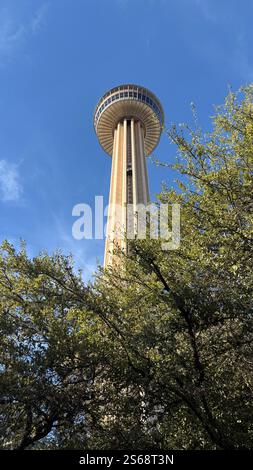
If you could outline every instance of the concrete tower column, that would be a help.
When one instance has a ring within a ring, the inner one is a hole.
[[[111,179],[111,184],[109,202],[109,211],[107,227],[105,257],[104,262],[105,266],[112,264],[113,258],[113,249],[117,246],[125,251],[126,247],[124,236],[129,224],[133,223],[133,229],[135,234],[137,229],[135,222],[135,216],[138,204],[147,204],[149,199],[148,192],[148,184],[146,176],[147,172],[146,167],[146,161],[144,155],[144,147],[143,132],[140,121],[133,119],[125,119],[118,124],[114,132],[114,140],[112,160]],[[127,212],[127,208],[131,208],[132,210]]]

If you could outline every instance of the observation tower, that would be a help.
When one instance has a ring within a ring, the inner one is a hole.
[[[138,85],[127,84],[113,88],[101,97],[95,109],[94,116],[94,127],[99,141],[102,147],[112,158],[112,163],[110,189],[108,219],[104,263],[105,267],[112,265],[115,261],[114,249],[116,245],[127,252],[126,242],[122,234],[127,230],[128,222],[128,214],[127,207],[131,207],[135,215],[138,203],[146,206],[149,202],[149,191],[147,170],[145,156],[149,155],[155,148],[159,141],[164,122],[164,116],[162,106],[154,94],[147,89]]]

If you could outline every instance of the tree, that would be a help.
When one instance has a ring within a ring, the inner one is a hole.
[[[45,254],[31,260],[27,257],[24,247],[18,254],[9,243],[5,242],[2,247],[0,262],[0,288],[1,292],[0,309],[0,324],[2,341],[0,354],[1,366],[1,435],[0,440],[2,447],[23,449],[48,436],[48,445],[53,442],[53,446],[64,445],[78,445],[78,429],[82,434],[82,444],[87,438],[90,427],[95,420],[97,398],[94,393],[94,384],[98,376],[102,374],[102,361],[98,361],[97,349],[99,345],[96,321],[86,305],[89,289],[84,287],[80,276],[73,274],[70,257],[64,257],[59,253],[50,258]],[[76,427],[75,443],[72,438],[72,426]],[[102,356],[102,346],[98,352]]]
[[[71,260],[58,253],[52,257],[44,254],[30,261],[23,248],[18,254],[8,242],[3,244],[0,260],[0,329],[4,343],[0,353],[1,361],[1,446],[7,448],[88,448],[122,448],[227,449],[252,448],[252,366],[252,234],[253,86],[242,90],[243,96],[231,93],[216,113],[213,132],[203,135],[199,128],[193,130],[188,126],[178,129],[174,126],[166,132],[178,150],[178,162],[172,166],[180,172],[179,191],[164,186],[159,198],[160,202],[179,203],[181,207],[181,242],[179,250],[163,252],[159,240],[131,240],[130,256],[118,253],[120,260],[118,267],[99,271],[95,283],[85,286],[80,275],[73,272]]]
[[[142,387],[145,392],[146,414],[146,425],[163,447],[182,448],[247,448],[252,447],[252,291],[252,217],[253,201],[252,180],[253,158],[253,86],[242,89],[245,98],[230,93],[223,107],[218,108],[212,133],[203,135],[198,128],[194,131],[188,126],[178,130],[174,125],[167,133],[178,149],[178,163],[172,166],[184,176],[179,182],[180,192],[164,187],[159,197],[162,202],[179,203],[181,207],[181,249],[166,252],[161,249],[160,243],[153,240],[133,241],[131,250],[132,255],[125,260],[125,271],[110,270],[101,279],[102,289],[112,316],[123,329],[129,349],[136,352],[135,356],[136,366],[148,381],[148,386],[144,382]]]

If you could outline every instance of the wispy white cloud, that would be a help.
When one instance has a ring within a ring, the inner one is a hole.
[[[50,3],[48,2],[43,4],[42,4],[38,10],[35,13],[31,21],[31,32],[35,34],[40,31],[45,23],[46,18],[50,5]]]
[[[27,42],[31,36],[39,33],[45,23],[47,14],[50,6],[50,2],[46,2],[41,4],[37,10],[33,11],[29,18],[21,19],[11,9],[7,7],[0,9],[0,65],[5,64],[7,60],[11,58]]]
[[[11,55],[23,41],[26,33],[25,28],[22,24],[18,24],[11,19],[7,11],[3,10],[0,15],[0,58],[3,59]]]
[[[213,5],[214,7],[214,3],[213,1],[205,0],[190,0],[190,2],[193,2],[198,9],[202,16],[207,22],[215,23],[219,20],[219,15],[214,10]]]
[[[5,160],[0,160],[0,197],[1,201],[6,202],[12,201],[16,202],[20,200],[23,191],[22,186],[20,182],[20,179],[17,165],[10,163]]]

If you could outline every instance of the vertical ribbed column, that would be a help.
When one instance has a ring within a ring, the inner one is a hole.
[[[127,248],[126,243],[123,237],[127,229],[132,225],[135,235],[137,232],[137,226],[136,213],[138,204],[148,204],[149,200],[148,181],[147,177],[146,160],[144,153],[144,132],[141,123],[133,119],[125,119],[118,123],[117,127],[114,132],[114,138],[109,206],[109,214],[107,228],[107,234],[104,265],[105,267],[114,264],[114,258],[113,250],[117,246],[127,252]],[[130,204],[132,210],[128,211],[126,206]]]
[[[104,266],[112,265],[113,257],[114,242],[118,236],[118,232],[120,228],[119,225],[121,225],[121,213],[118,209],[121,207],[122,197],[122,185],[117,184],[122,180],[123,170],[123,156],[122,147],[123,127],[122,123],[119,122],[114,132],[114,139],[112,161],[111,177],[109,202],[107,227],[106,234],[106,241],[104,261]]]
[[[136,215],[138,200],[138,171],[137,150],[136,145],[135,128],[136,122],[132,117],[131,122],[131,146],[132,168],[132,203],[131,210],[128,211],[129,216],[131,219],[131,233],[128,235],[133,238],[137,233],[137,215]]]
[[[136,152],[135,131],[135,123],[134,119],[131,119],[131,145],[132,165],[132,188],[133,198],[132,198],[134,213],[136,210],[136,206],[138,202],[137,181],[137,169]]]
[[[123,238],[125,232],[127,228],[127,119],[124,119],[123,126],[122,152],[123,156],[123,164],[122,183],[119,179],[117,183],[119,186],[122,184],[122,190],[121,211],[121,232],[122,238],[119,245],[122,249],[126,249],[126,244],[124,239]]]
[[[146,163],[146,158],[144,154],[144,130],[139,120],[136,124],[136,138],[138,142],[138,160],[139,166],[138,164],[139,169],[138,174],[138,190],[139,198],[138,203],[142,204],[147,205],[149,201],[149,194]]]
[[[104,261],[104,267],[114,264],[114,256],[113,252],[115,248],[126,249],[125,242],[123,236],[126,229],[127,182],[127,122],[126,118],[123,122],[119,122],[114,132],[114,143],[113,148],[110,190],[107,227],[106,234],[106,243]]]

